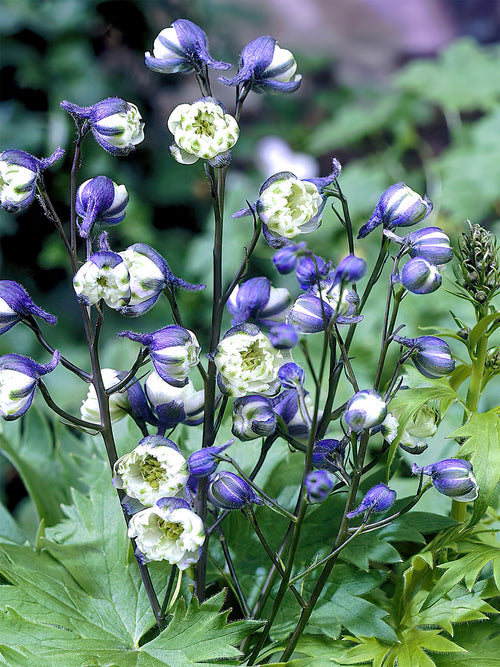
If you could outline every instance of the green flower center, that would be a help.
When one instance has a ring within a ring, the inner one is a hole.
[[[241,353],[241,358],[242,366],[243,370],[250,371],[254,370],[256,367],[262,363],[262,357],[261,352],[258,341],[256,341],[251,343],[249,347]]]
[[[172,522],[161,519],[158,520],[158,525],[162,532],[163,532],[167,539],[172,540],[176,540],[182,535],[183,531],[183,525],[178,522]]]
[[[140,464],[140,472],[145,481],[156,491],[158,491],[160,482],[163,478],[164,474],[164,470],[162,467],[160,462],[154,457],[148,454]]]
[[[202,110],[199,110],[196,115],[193,122],[193,126],[195,134],[209,136],[207,137],[213,138],[215,133],[215,129],[213,121],[213,114],[210,112]]]

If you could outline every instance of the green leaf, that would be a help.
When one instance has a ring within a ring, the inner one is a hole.
[[[155,624],[128,539],[121,509],[107,465],[99,460],[100,470],[88,497],[77,491],[73,491],[74,505],[63,508],[68,519],[48,530],[42,539],[43,550],[11,544],[0,544],[0,573],[11,583],[0,587],[0,653],[6,660],[13,650],[20,652],[24,658],[8,665],[50,665],[54,667],[72,667],[83,664],[153,667],[182,667],[216,659],[236,658],[240,654],[233,644],[237,644],[248,634],[262,625],[258,622],[226,623],[228,612],[220,613],[223,600],[223,592],[199,606],[193,598],[187,611],[181,599],[176,606],[169,626],[156,638],[141,644],[141,640]],[[149,568],[160,596],[167,580],[169,565],[158,562]],[[89,467],[95,467],[95,462],[89,461]]]
[[[466,649],[467,653],[458,655],[441,655],[434,657],[437,667],[500,667],[500,627],[498,620],[471,624],[456,628],[455,639],[462,647]]]
[[[0,504],[0,541],[11,541],[19,544],[23,544],[29,539],[8,510],[1,502]]]
[[[474,349],[480,337],[486,330],[490,324],[500,320],[500,312],[497,311],[488,315],[487,315],[480,320],[474,327],[471,331],[469,337],[469,341],[472,349]]]
[[[500,416],[494,411],[483,413],[473,413],[466,424],[452,433],[448,438],[467,438],[466,442],[460,448],[459,455],[470,460],[473,466],[474,474],[479,486],[479,496],[475,502],[470,525],[475,525],[485,513],[491,501],[500,477]]]
[[[406,67],[396,78],[396,83],[404,90],[415,93],[419,97],[426,99],[441,106],[446,110],[454,112],[480,110],[486,111],[493,108],[500,97],[500,83],[498,75],[498,48],[488,49],[480,46],[471,38],[465,38],[454,42],[435,59],[415,61]],[[467,86],[463,85],[464,80],[468,82]]]

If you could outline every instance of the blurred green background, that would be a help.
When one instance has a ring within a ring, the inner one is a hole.
[[[393,0],[285,1],[47,0],[3,0],[0,6],[0,150],[19,147],[39,157],[49,155],[59,144],[67,149],[67,157],[46,174],[47,187],[63,220],[67,219],[73,124],[58,105],[63,98],[85,106],[114,95],[137,104],[145,121],[146,140],[127,158],[112,158],[88,137],[79,182],[103,173],[127,188],[131,199],[124,222],[110,232],[111,246],[118,251],[137,241],[148,243],[164,255],[173,271],[187,280],[210,283],[211,241],[210,195],[201,163],[191,167],[179,165],[170,157],[166,119],[176,105],[199,97],[193,76],[161,75],[147,70],[142,60],[159,31],[180,17],[191,19],[205,29],[213,57],[236,64],[243,45],[261,34],[270,34],[294,53],[304,78],[301,89],[294,96],[249,96],[242,118],[241,137],[233,153],[232,171],[228,186],[225,256],[226,279],[232,278],[252,230],[248,219],[232,221],[229,214],[256,198],[259,186],[271,171],[305,169],[300,177],[328,174],[333,155],[343,163],[341,184],[349,200],[355,229],[367,220],[384,189],[401,179],[433,201],[435,209],[428,223],[441,226],[455,241],[469,219],[498,232],[500,209],[500,4],[495,0]],[[47,332],[50,341],[76,362],[87,368],[77,310],[68,280],[67,262],[54,230],[35,204],[18,218],[0,211],[0,277],[20,281],[40,305],[59,316],[59,325]],[[436,294],[408,299],[402,309],[406,335],[418,335],[420,326],[453,326],[449,309],[471,324],[472,310],[445,291],[452,287],[453,273],[448,266],[443,286]],[[124,320],[107,310],[104,365],[124,368],[135,357],[136,345],[115,339],[116,332],[128,328],[149,332],[172,321],[166,304],[160,304],[139,321]],[[372,377],[384,295],[382,287],[367,306],[363,337],[354,348],[361,383]],[[342,229],[331,210],[326,211],[322,228],[307,240],[310,248],[335,263],[347,252]],[[210,305],[202,292],[178,295],[186,324],[205,339]],[[0,338],[0,353],[17,352],[47,360],[27,329],[19,326]],[[67,409],[76,411],[85,392],[63,371],[47,379],[54,395]],[[270,261],[271,251],[263,242],[258,247],[248,276],[263,274],[297,294],[295,280],[276,276]],[[370,262],[378,251],[378,234],[371,235],[356,250]],[[232,112],[234,91],[218,84],[214,75],[214,92]],[[269,136],[286,140],[290,152],[269,151]],[[483,409],[493,406],[494,391],[484,401]],[[16,485],[15,474],[7,468],[5,474]]]

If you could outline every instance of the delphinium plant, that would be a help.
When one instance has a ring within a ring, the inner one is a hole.
[[[492,599],[498,594],[500,551],[494,535],[498,517],[492,506],[500,469],[499,407],[479,413],[481,394],[500,371],[499,354],[494,338],[500,319],[493,302],[500,288],[500,269],[496,241],[481,225],[470,225],[455,247],[439,226],[426,226],[433,204],[402,182],[387,187],[369,220],[356,232],[342,188],[341,164],[334,158],[329,176],[301,180],[288,170],[274,175],[228,220],[223,202],[245,101],[253,93],[294,93],[302,83],[293,54],[265,35],[244,47],[235,77],[219,76],[218,84],[235,88],[235,106],[230,114],[214,95],[209,70],[226,71],[231,65],[212,59],[203,30],[181,18],[160,32],[145,63],[154,72],[194,74],[203,97],[173,108],[166,125],[173,137],[170,153],[182,169],[204,168],[213,200],[213,280],[208,289],[175,276],[159,252],[139,241],[122,251],[113,247],[113,227],[126,219],[128,190],[103,174],[79,183],[83,143],[91,137],[112,155],[128,155],[143,140],[143,120],[135,104],[111,97],[86,107],[65,100],[60,107],[72,117],[76,132],[70,177],[70,219],[63,220],[53,206],[42,176],[65,152],[59,148],[50,158],[40,159],[14,148],[0,154],[0,196],[3,209],[17,214],[37,200],[45,217],[55,226],[67,254],[89,356],[83,369],[53,347],[39,320],[56,325],[56,317],[36,305],[22,286],[8,279],[0,281],[0,333],[24,323],[53,357],[43,364],[17,352],[0,357],[0,414],[6,422],[26,418],[37,391],[64,425],[53,424],[65,452],[45,454],[60,478],[52,487],[43,460],[38,471],[21,453],[45,438],[40,418],[17,432],[6,427],[2,447],[19,468],[43,520],[33,549],[11,519],[0,546],[1,662],[11,665],[103,665],[290,664],[450,665],[474,645],[453,626],[477,619],[475,638],[482,638],[476,664],[492,665],[499,636]],[[458,328],[424,333],[407,329],[400,316],[401,304],[443,289],[442,268],[454,260],[457,281],[447,289],[473,305],[470,322],[451,314]],[[129,369],[102,368],[104,324],[109,308],[127,319],[116,346],[137,345],[136,360]],[[46,374],[72,373],[88,392],[78,417],[55,403]],[[212,303],[208,338],[191,330],[177,299],[177,290],[202,291]],[[418,463],[452,404],[459,407],[463,424],[453,431],[445,458]],[[237,273],[226,283],[223,279],[223,240],[228,224],[249,226]],[[318,255],[309,247],[326,211],[345,229],[347,256],[331,246]],[[277,284],[281,275],[295,274],[294,294],[263,276],[250,277],[256,244],[269,246]],[[375,368],[370,380],[355,353],[357,340],[371,338]],[[423,494],[451,499],[450,518],[438,503],[436,513],[417,510]],[[66,487],[65,517],[44,510],[61,484]],[[118,438],[116,421],[129,418],[133,443],[127,450]],[[164,307],[165,326],[149,332],[146,312]],[[380,322],[365,320],[365,305],[381,293]],[[368,259],[364,237],[380,235],[378,256]],[[464,349],[463,358],[452,351],[447,339]],[[404,481],[405,497],[397,499],[396,487]]]

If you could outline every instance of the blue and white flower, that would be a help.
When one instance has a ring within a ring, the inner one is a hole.
[[[366,494],[358,507],[354,510],[347,513],[346,517],[350,519],[359,515],[360,514],[364,514],[365,519],[372,513],[381,513],[386,511],[394,505],[396,498],[396,492],[388,487],[384,484],[378,484],[370,489]]]
[[[298,344],[300,340],[300,336],[298,330],[293,324],[287,323],[280,323],[272,326],[269,331],[269,340],[274,347],[279,350],[290,350]]]
[[[339,324],[350,324],[361,320],[362,316],[355,314],[359,303],[359,298],[356,292],[346,289],[341,290],[341,284],[334,285],[333,280],[329,279],[321,282],[321,290],[314,286],[305,294],[298,297],[292,306],[287,317],[287,323],[295,325],[300,333],[307,334],[320,332],[328,328],[332,322]]]
[[[51,166],[65,154],[64,149],[58,148],[50,157],[39,159],[21,150],[13,149],[6,150],[0,153],[0,207],[10,213],[16,213],[28,207],[34,199],[37,181],[41,173],[46,169]]]
[[[268,36],[263,36],[254,40],[244,47],[241,55],[239,72],[231,79],[220,76],[219,80],[229,86],[244,86],[259,93],[267,91],[276,92],[292,93],[298,89],[303,76],[296,74],[297,65],[294,56],[289,50],[279,47],[275,39]]]
[[[36,305],[23,287],[19,284],[13,281],[7,280],[0,280],[0,334],[4,333],[10,329],[18,322],[23,320],[32,321],[35,316],[41,318],[49,324],[53,325],[57,322],[57,318]]]
[[[266,397],[257,394],[244,396],[236,399],[233,406],[233,419],[232,432],[239,440],[246,441],[262,437],[266,437],[274,433],[277,425],[277,417],[274,411],[272,400]]]
[[[425,227],[409,234],[404,241],[404,245],[408,247],[410,256],[413,257],[422,257],[434,266],[448,263],[453,257],[453,250],[451,246],[449,237],[438,227]]]
[[[102,300],[111,308],[117,310],[128,304],[131,297],[130,278],[126,263],[119,254],[109,251],[99,251],[91,256],[88,261],[83,264],[73,278],[73,286],[78,299],[86,305],[93,305]]]
[[[413,474],[422,474],[430,476],[433,486],[441,493],[459,502],[473,502],[478,496],[479,488],[473,473],[473,468],[471,463],[462,459],[447,459],[424,467],[420,467],[416,464],[412,465],[411,470]]]
[[[169,131],[174,135],[175,142],[170,148],[173,157],[182,164],[194,164],[199,158],[209,160],[213,167],[224,166],[230,158],[229,152],[237,142],[239,135],[239,127],[232,115],[226,113],[223,104],[214,98],[202,98],[194,103],[178,105],[172,112],[167,123]]]
[[[202,519],[194,512],[190,508],[187,502],[179,498],[171,498],[167,497],[161,499],[154,505],[133,515],[130,519],[128,530],[128,537],[135,539],[140,558],[144,562],[165,560],[181,570],[185,570],[199,559],[200,549],[205,540],[205,531]]]
[[[437,268],[422,257],[414,257],[407,262],[403,267],[399,276],[394,277],[394,281],[400,281],[404,288],[415,294],[428,294],[437,290],[440,286],[442,282],[442,277]]]
[[[254,325],[243,324],[229,330],[220,342],[215,351],[214,358],[218,373],[217,379],[220,390],[225,394],[236,397],[257,393],[267,395],[276,394],[279,389],[278,371],[283,362],[283,355],[272,346],[268,338]]]
[[[186,19],[178,19],[169,27],[162,30],[154,40],[153,53],[145,52],[145,64],[151,70],[162,73],[174,73],[203,72],[203,68],[207,66],[216,70],[227,70],[232,66],[228,63],[213,60],[208,51],[206,35],[200,27]]]
[[[287,288],[274,288],[266,277],[258,277],[250,279],[235,287],[227,302],[227,308],[233,317],[232,322],[233,326],[246,322],[250,322],[262,327],[269,327],[278,322],[283,322],[290,305],[290,296]]]
[[[194,333],[182,327],[175,325],[170,325],[150,334],[139,334],[129,331],[121,332],[119,336],[128,338],[133,341],[139,342],[149,350],[150,356],[156,371],[165,382],[177,387],[184,387],[188,382],[189,370],[198,364],[201,348]]]
[[[384,420],[387,414],[387,405],[383,398],[373,389],[358,391],[348,402],[344,415],[344,419],[352,431],[359,432],[381,424]]]
[[[225,509],[242,509],[252,504],[263,504],[263,502],[250,485],[245,480],[234,473],[226,471],[221,471],[215,475],[209,484],[207,492],[209,501],[218,508]]]
[[[89,107],[82,107],[67,101],[61,102],[61,107],[76,119],[87,122],[97,142],[108,152],[114,155],[128,155],[144,138],[144,123],[137,106],[122,99],[112,97],[103,100]]]
[[[116,488],[123,489],[127,495],[138,500],[145,506],[153,506],[160,498],[175,496],[182,492],[189,478],[189,472],[187,462],[172,441],[165,438],[159,439],[153,436],[142,439],[137,447],[129,453],[119,458],[114,465],[114,476],[113,483]]]
[[[119,224],[125,218],[125,209],[129,200],[125,185],[118,185],[106,176],[99,176],[86,181],[78,188],[75,207],[81,221],[79,228],[81,238],[88,238],[95,223],[106,226]]]
[[[328,471],[334,473],[344,470],[344,463],[346,444],[345,439],[341,440],[331,439],[323,439],[314,444],[312,456],[312,463],[314,468]]]
[[[217,457],[236,441],[232,439],[225,444],[218,446],[214,446],[206,447],[196,451],[190,455],[188,462],[189,471],[195,478],[207,477],[215,472],[219,461]]]
[[[30,358],[16,354],[8,354],[0,357],[0,418],[9,421],[19,418],[27,412],[32,403],[37,386],[41,377],[55,369],[60,359],[60,354],[57,350],[48,364],[39,364]]]
[[[402,182],[400,182],[389,187],[382,195],[372,215],[366,224],[362,226],[358,234],[359,239],[366,236],[378,226],[382,224],[385,228],[390,230],[398,227],[414,225],[424,219],[432,210],[433,206],[431,201],[426,197],[423,198]]]
[[[435,379],[451,373],[455,367],[455,362],[452,358],[450,348],[446,341],[434,336],[423,336],[415,338],[410,338],[395,336],[394,340],[412,350],[410,357],[415,366],[420,373],[429,378]]]
[[[175,427],[178,423],[184,423],[188,425],[197,425],[203,422],[204,396],[204,390],[196,390],[190,379],[185,386],[176,387],[162,379],[157,372],[152,372],[148,377],[145,383],[145,389],[146,395],[158,419],[158,431],[162,436],[167,429]]]

